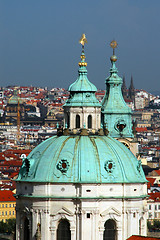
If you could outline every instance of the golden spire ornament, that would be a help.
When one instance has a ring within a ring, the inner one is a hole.
[[[80,38],[79,42],[84,48],[85,43],[87,43],[87,39],[84,33],[83,33],[81,38]]]
[[[87,66],[87,62],[86,64],[85,59],[84,46],[87,42],[87,39],[85,35],[86,34],[82,34],[82,36],[79,41],[79,42],[82,46],[81,63],[80,61],[79,64],[80,68],[82,66]]]
[[[110,59],[112,62],[116,62],[117,61],[117,57],[115,55],[115,47],[116,49],[118,45],[116,41],[114,40],[110,42],[110,46],[113,50],[113,54]]]
[[[110,45],[113,50],[113,55],[115,55],[115,48],[117,48],[117,44],[118,45],[116,41],[114,40],[112,41],[111,41]]]

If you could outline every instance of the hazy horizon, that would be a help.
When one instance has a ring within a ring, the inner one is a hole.
[[[160,39],[159,25],[160,21],[159,15],[160,1],[156,0],[152,3],[148,0],[113,0],[104,0],[98,1],[92,0],[77,2],[72,0],[68,1],[37,0],[33,1],[29,0],[27,1],[9,0],[7,1],[0,1],[0,28],[1,32],[0,43],[0,86],[15,85],[38,86],[59,87],[63,87],[67,89],[69,85],[77,79],[78,73],[78,63],[80,60],[81,46],[78,42],[83,32],[85,33],[88,41],[85,47],[88,75],[89,80],[96,85],[97,89],[105,89],[105,80],[109,75],[110,65],[110,57],[112,54],[112,50],[109,45],[111,40],[115,39],[119,43],[116,52],[118,59],[116,64],[119,71],[119,77],[125,75],[127,88],[130,85],[131,75],[133,76],[134,87],[137,89],[143,89],[149,92],[160,91],[159,76],[159,62],[160,48],[156,46]]]

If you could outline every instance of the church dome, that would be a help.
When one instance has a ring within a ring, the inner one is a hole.
[[[75,82],[71,84],[68,90],[71,92],[96,92],[97,90],[97,89],[94,84],[93,84],[88,80],[87,75],[87,68],[86,70],[87,63],[85,61],[85,56],[84,52],[82,52],[81,57],[81,62],[79,63],[79,67],[80,67],[78,72],[79,74],[78,78]]]
[[[88,80],[86,75],[87,71],[85,68],[84,70],[80,69],[82,70],[78,72],[82,73],[80,74],[78,79],[70,86],[68,90],[71,92],[96,92],[97,90],[97,89],[94,84],[93,84]]]
[[[17,181],[38,182],[65,183],[135,183],[146,182],[146,180],[141,166],[141,162],[137,160],[135,156],[120,142],[110,137],[106,136],[90,135],[86,136],[74,135],[64,136],[56,136],[52,137],[38,145],[23,162]]]

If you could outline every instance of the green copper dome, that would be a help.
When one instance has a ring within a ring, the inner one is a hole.
[[[141,162],[137,160],[135,156],[120,142],[110,137],[97,135],[89,136],[72,135],[64,136],[55,136],[43,142],[35,148],[23,162],[17,181],[38,182],[65,183],[141,183],[146,181],[141,165]]]
[[[70,92],[70,96],[69,97],[64,105],[64,107],[90,106],[100,107],[101,105],[97,99],[95,95],[95,93],[97,90],[97,89],[94,84],[91,83],[88,79],[87,74],[87,70],[86,68],[87,64],[85,61],[85,55],[83,51],[82,50],[81,58],[81,62],[79,62],[78,79],[73,83],[69,86],[68,91]]]
[[[73,92],[96,92],[97,90],[97,89],[94,84],[93,84],[88,80],[87,75],[87,70],[84,66],[82,70],[82,68],[77,72],[79,72],[79,76],[77,80],[72,84],[69,86],[68,91]]]
[[[13,96],[9,98],[8,103],[9,104],[18,104],[18,101],[20,105],[21,104],[23,103],[22,99],[18,97],[17,92],[17,90],[14,90]]]
[[[87,63],[85,61],[85,56],[84,52],[82,52],[81,57],[82,60],[81,61],[79,64],[80,67],[78,72],[79,74],[78,78],[75,82],[71,84],[68,90],[71,92],[96,92],[97,90],[97,89],[94,84],[93,84],[88,80],[87,75],[87,68],[86,70]]]

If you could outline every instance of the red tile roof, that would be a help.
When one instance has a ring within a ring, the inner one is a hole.
[[[6,161],[2,164],[0,164],[0,166],[21,166],[22,165],[22,161],[20,160],[9,160],[11,161]]]
[[[10,153],[19,154],[23,154],[23,153],[27,154],[28,152],[28,154],[32,151],[28,149],[9,149],[4,152],[2,153],[12,152]]]
[[[146,178],[149,182],[147,183],[147,187],[149,190],[151,186],[153,186],[156,179],[154,178]]]
[[[10,178],[14,178],[18,176],[18,172],[14,172],[10,174]]]
[[[136,131],[139,132],[147,132],[147,128],[145,127],[136,127]]]
[[[155,201],[156,202],[160,202],[160,192],[157,192],[153,193],[148,193],[148,195],[150,195],[149,199],[151,199]]]
[[[155,150],[160,150],[160,147],[142,147],[142,149],[146,149]]]
[[[150,237],[148,237],[142,236],[133,235],[126,240],[155,240],[160,239],[160,238]]]
[[[156,171],[159,176],[160,174],[160,170],[155,170],[155,173]]]
[[[13,197],[13,192],[10,190],[0,190],[0,202],[8,202],[6,201],[11,202],[9,201],[13,202],[14,201],[15,203],[16,200],[14,196]]]
[[[133,102],[133,101],[129,99],[125,99],[125,102],[129,102],[127,103],[132,102]]]

